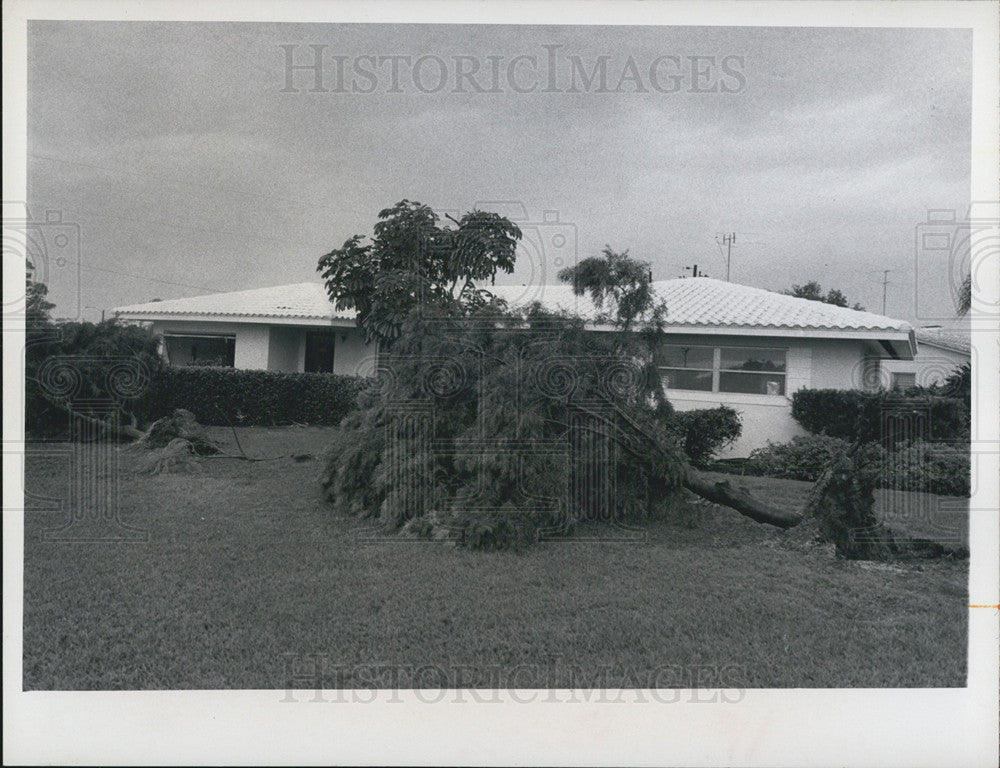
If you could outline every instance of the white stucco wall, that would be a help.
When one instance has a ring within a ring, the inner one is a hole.
[[[792,394],[801,388],[852,388],[861,386],[865,348],[863,341],[831,339],[794,339],[778,337],[734,337],[719,335],[671,335],[669,343],[694,346],[759,347],[786,349],[786,394],[778,396],[668,389],[665,393],[675,409],[681,411],[709,408],[725,405],[734,409],[741,415],[742,427],[741,437],[729,448],[720,453],[720,458],[746,458],[754,448],[765,446],[767,441],[786,442],[798,435],[807,434],[791,416]]]
[[[888,374],[895,373],[915,373],[915,383],[920,386],[929,386],[942,383],[954,370],[964,363],[969,363],[971,358],[970,354],[960,352],[918,342],[918,349],[917,354],[912,361],[886,360],[882,361],[883,370]]]
[[[245,324],[238,327],[235,349],[235,367],[241,369],[267,369],[269,353],[269,328],[265,325],[255,325]]]
[[[356,327],[338,329],[334,349],[334,373],[342,375],[373,375],[375,367],[375,344],[366,345],[362,331]]]
[[[293,372],[302,371],[304,366],[300,365],[300,357],[304,358],[304,331],[300,328],[285,326],[269,326],[268,361],[267,368],[272,371]]]

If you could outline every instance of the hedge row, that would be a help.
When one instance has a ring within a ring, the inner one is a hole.
[[[805,389],[793,393],[792,417],[805,429],[813,434],[833,437],[849,441],[877,442],[890,448],[897,440],[915,437],[934,442],[949,442],[969,439],[970,430],[970,414],[968,406],[961,398],[927,394],[906,394],[890,391],[868,393],[857,390]],[[895,433],[893,425],[906,424],[923,424],[923,433],[916,435]]]
[[[270,426],[297,423],[316,425],[336,425],[356,406],[359,378],[319,373],[290,373],[217,367],[180,367],[165,367],[156,372],[142,396],[133,404],[132,409],[140,421],[146,423],[169,414],[176,408],[184,408],[194,413],[199,422],[207,425]]]
[[[869,443],[860,447],[859,461],[879,478],[879,486],[907,490],[915,490],[942,495],[968,496],[970,492],[970,454],[968,446],[918,442],[901,445],[895,450],[889,452],[876,443]],[[742,466],[742,474],[810,481],[816,481],[832,460],[847,450],[851,443],[841,439],[822,435],[799,436],[785,444],[770,443],[764,448],[756,449]]]

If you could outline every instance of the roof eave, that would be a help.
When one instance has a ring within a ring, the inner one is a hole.
[[[184,313],[128,311],[115,311],[115,316],[121,319],[155,322],[225,322],[245,324],[258,324],[321,327],[354,327],[356,323],[353,317],[349,318],[300,316],[245,315],[214,313]]]

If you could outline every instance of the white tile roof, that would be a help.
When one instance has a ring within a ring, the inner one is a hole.
[[[755,328],[877,331],[884,330],[906,333],[911,330],[910,324],[902,320],[798,298],[739,284],[699,277],[654,282],[655,292],[667,303],[667,326],[690,326],[728,328]],[[517,306],[537,298],[545,307],[567,310],[586,318],[595,318],[597,311],[587,296],[574,296],[569,285],[548,285],[531,288],[512,286],[496,286],[490,290]]]
[[[354,310],[335,311],[323,284],[309,282],[232,292],[212,294],[119,307],[113,311],[126,319],[139,319],[150,316],[187,316],[193,319],[200,317],[212,317],[278,318],[323,320],[340,319],[354,319]]]
[[[943,348],[971,355],[971,340],[969,336],[953,331],[925,329],[919,329],[914,332],[918,343],[932,344]]]
[[[789,296],[757,288],[706,278],[689,278],[654,282],[656,293],[667,302],[669,326],[691,326],[739,329],[768,329],[876,331],[911,332],[910,323],[867,312],[862,312]],[[215,294],[120,307],[114,311],[127,320],[158,316],[185,317],[192,319],[228,317],[297,319],[324,321],[353,318],[354,311],[335,311],[322,283],[300,283],[236,292]],[[529,287],[496,285],[491,290],[514,306],[523,306],[536,299],[549,309],[564,309],[589,319],[596,317],[597,311],[587,296],[576,297],[569,286],[564,284]]]

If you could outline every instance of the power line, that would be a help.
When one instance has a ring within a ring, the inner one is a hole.
[[[75,160],[37,153],[31,153],[30,157],[40,160],[93,169],[109,173],[130,175],[147,179],[155,179],[186,188],[198,188],[248,198],[259,199],[265,195],[259,192],[202,183],[129,168],[124,166],[115,168],[82,161]],[[309,208],[329,213],[329,208],[295,199],[277,196],[270,196],[271,200],[289,204],[303,208]],[[357,209],[339,206],[360,215],[365,215]],[[278,207],[272,204],[272,208]]]
[[[130,277],[146,281],[174,286],[192,288],[217,293],[224,292],[220,289],[160,279],[123,271],[105,268],[84,264],[80,262],[69,262],[69,264],[85,269],[118,275]]]
[[[157,220],[142,220],[118,214],[94,211],[83,208],[76,208],[71,206],[65,210],[72,213],[100,218],[111,218],[147,226],[159,226],[217,235],[229,236],[248,241],[268,240],[287,245],[288,244],[299,245],[320,250],[330,248],[329,244],[324,246],[316,243],[309,243],[282,237],[259,234],[242,233],[230,230],[215,229],[204,227]]]

